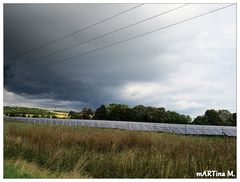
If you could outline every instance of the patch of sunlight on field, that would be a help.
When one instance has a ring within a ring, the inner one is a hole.
[[[64,112],[57,112],[55,111],[53,112],[56,117],[59,118],[67,118],[68,117],[68,113]]]

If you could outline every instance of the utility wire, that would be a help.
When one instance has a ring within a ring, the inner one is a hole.
[[[200,14],[186,19],[182,20],[166,26],[155,29],[151,31],[146,32],[142,34],[140,34],[136,36],[126,39],[110,44],[107,45],[102,47],[85,52],[82,53],[77,55],[62,59],[48,64],[43,66],[34,68],[34,69],[22,71],[15,74],[13,75],[17,75],[33,71],[42,69],[42,68],[50,66],[62,62],[75,58],[88,54],[101,50],[106,48],[111,47],[118,44],[129,41],[135,39],[139,37],[145,36],[145,35],[153,33],[167,28],[183,23],[188,21],[194,19],[210,14],[215,12],[226,8],[237,4],[234,3],[223,7],[212,10],[205,13]]]
[[[88,26],[74,32],[66,35],[57,39],[53,40],[39,46],[34,48],[21,53],[9,59],[9,60],[13,60],[28,53],[29,53],[42,48],[59,41],[65,39],[82,31],[88,29],[97,25],[105,22],[109,20],[125,13],[135,9],[139,7],[144,5],[144,3],[140,4],[131,8],[121,12],[117,14],[105,19]]]
[[[87,40],[83,42],[78,43],[69,47],[59,50],[47,55],[34,59],[30,60],[20,64],[16,64],[12,66],[11,65],[11,69],[28,64],[29,63],[35,62],[44,59],[42,58],[46,58],[68,50],[79,46],[90,42],[104,37],[109,35],[120,31],[125,29],[136,25],[152,19],[156,18],[160,16],[171,12],[184,7],[190,4],[185,4],[180,6],[179,6],[175,8],[169,10],[155,15],[151,17],[145,19],[132,24],[126,26],[119,29],[117,29],[108,33],[95,37]]]

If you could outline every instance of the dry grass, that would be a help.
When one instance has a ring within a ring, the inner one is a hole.
[[[236,174],[236,139],[224,137],[209,137],[187,136],[163,133],[143,132],[126,131],[110,129],[104,129],[81,127],[55,126],[47,125],[28,125],[24,123],[15,123],[5,122],[4,139],[4,158],[14,160],[24,160],[33,163],[42,168],[49,171],[59,173],[70,173],[79,176],[84,176],[96,178],[116,178],[120,177],[137,178],[169,178],[196,177],[196,172],[200,172],[204,170],[215,170],[222,171],[233,170]]]

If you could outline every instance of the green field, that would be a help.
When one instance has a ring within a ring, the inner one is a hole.
[[[236,175],[236,138],[220,137],[207,137],[178,135],[174,134],[160,133],[137,131],[128,131],[113,129],[106,129],[82,127],[57,126],[49,125],[35,125],[23,123],[4,121],[4,177],[7,178],[102,178],[196,178],[196,172],[201,172],[204,170],[217,170],[221,172],[233,170]]]

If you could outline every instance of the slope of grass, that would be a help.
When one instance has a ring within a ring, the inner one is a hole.
[[[60,173],[54,172],[41,168],[37,165],[31,162],[28,162],[24,160],[19,159],[17,160],[5,160],[4,163],[4,178],[83,178],[84,176],[77,174],[73,172],[69,173]]]
[[[134,131],[127,131],[112,129],[107,129],[79,127],[41,125],[33,125],[24,123],[8,122],[4,121],[4,159],[13,161],[22,160],[28,163],[33,164],[44,170],[49,172],[45,176],[50,178],[52,173],[62,174],[69,174],[60,176],[63,178],[67,177],[120,178],[179,178],[188,177],[192,178],[196,177],[196,172],[200,172],[204,170],[217,170],[221,172],[233,170],[236,175],[236,139],[224,137],[207,137],[189,136],[161,133]]]

